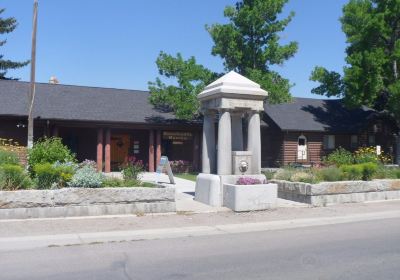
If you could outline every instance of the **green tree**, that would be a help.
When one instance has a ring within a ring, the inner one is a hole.
[[[296,42],[291,42],[286,45],[281,45],[279,33],[283,32],[294,16],[293,11],[285,19],[277,19],[288,0],[245,0],[237,2],[234,6],[225,7],[224,16],[230,20],[227,24],[214,24],[206,28],[214,42],[211,54],[220,56],[223,60],[226,71],[234,70],[260,84],[262,88],[269,92],[269,102],[274,103],[288,102],[291,98],[290,91],[291,86],[289,81],[281,76],[270,67],[274,65],[281,65],[297,52],[298,46]],[[178,118],[190,119],[198,115],[198,105],[197,96],[207,84],[222,74],[217,74],[197,63],[194,56],[185,61],[179,53],[176,57],[161,52],[156,62],[161,76],[174,80],[177,85],[165,85],[159,77],[153,82],[149,83],[152,104],[159,106],[166,106],[172,109]]]
[[[207,84],[217,77],[217,75],[201,65],[197,64],[195,58],[191,56],[188,60],[184,60],[181,54],[179,53],[174,57],[163,52],[162,51],[156,61],[160,74],[177,82],[179,86],[169,85],[165,85],[160,78],[156,78],[156,82],[149,82],[150,98],[150,102],[160,108],[172,109],[176,116],[181,119],[192,119],[197,117],[199,104],[197,98],[197,96]]]
[[[279,33],[284,31],[294,16],[294,12],[291,12],[286,18],[277,19],[288,0],[245,0],[237,2],[235,6],[229,6],[225,8],[224,15],[229,19],[229,23],[225,24],[216,24],[206,27],[214,42],[214,46],[211,54],[220,56],[224,61],[224,65],[227,71],[234,70],[243,75],[259,83],[263,89],[269,91],[269,101],[272,103],[280,103],[290,101],[291,97],[290,92],[290,82],[271,69],[271,65],[282,65],[285,61],[294,56],[298,49],[298,42],[291,42],[286,45],[281,45]]]
[[[346,103],[351,107],[365,105],[380,110],[387,110],[400,120],[400,79],[399,75],[400,49],[400,0],[351,0],[343,8],[343,15],[340,20],[342,24],[342,29],[347,38],[346,59],[347,64],[344,68],[343,76],[336,72],[327,70],[322,67],[316,67],[312,73],[310,79],[321,84],[312,90],[313,93],[329,96],[343,97]]]
[[[0,54],[0,79],[11,79],[6,77],[7,71],[7,70],[20,68],[27,65],[30,61],[20,62],[16,62],[9,60],[3,59],[4,55]],[[17,22],[15,18],[11,17],[9,18],[5,18],[1,17],[1,14],[6,10],[4,9],[0,9],[0,33],[1,35],[11,33],[17,26]],[[0,47],[4,45],[6,42],[6,40],[0,40]]]

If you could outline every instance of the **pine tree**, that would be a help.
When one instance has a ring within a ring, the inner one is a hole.
[[[293,11],[287,18],[277,19],[288,0],[243,0],[237,2],[235,6],[229,6],[225,8],[224,15],[230,21],[226,24],[214,24],[206,28],[214,42],[211,54],[220,56],[223,60],[226,71],[234,70],[260,84],[262,88],[269,92],[269,102],[274,103],[288,102],[291,98],[290,91],[291,83],[270,67],[273,65],[281,65],[295,54],[298,48],[297,42],[291,42],[286,45],[281,45],[279,33],[285,30],[294,15]],[[156,62],[159,70],[159,74],[176,82],[175,85],[167,85],[157,78],[155,82],[149,82],[150,100],[154,105],[169,107],[180,119],[192,119],[198,115],[198,105],[197,96],[206,85],[223,74],[215,73],[203,66],[196,63],[194,56],[185,61],[179,53],[176,57],[161,52]]]
[[[20,62],[15,62],[10,60],[4,59],[4,55],[0,54],[0,79],[11,79],[13,78],[6,77],[7,71],[10,69],[17,69],[26,66],[29,62],[30,61]],[[12,17],[8,18],[5,18],[1,17],[1,14],[6,10],[4,9],[0,9],[0,30],[0,35],[11,33],[17,27],[17,23],[16,19]],[[0,40],[0,47],[4,45],[7,41],[5,40]]]

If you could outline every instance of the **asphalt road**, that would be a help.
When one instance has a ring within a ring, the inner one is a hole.
[[[86,279],[142,279],[146,280],[159,279],[269,279],[375,279],[400,279],[400,219],[387,219],[383,220],[263,232],[219,235],[189,238],[170,239],[60,247],[24,251],[0,252],[0,280],[12,279]]]

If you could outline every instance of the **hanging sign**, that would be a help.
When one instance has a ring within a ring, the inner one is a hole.
[[[174,178],[170,164],[167,156],[162,156],[156,170],[157,176],[157,182],[160,182],[160,176],[163,172],[164,169],[166,169],[169,179],[171,184],[175,184]]]

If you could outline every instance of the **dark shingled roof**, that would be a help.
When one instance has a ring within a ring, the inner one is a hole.
[[[128,90],[80,86],[54,84],[36,83],[36,94],[34,110],[34,118],[39,117],[43,119],[79,121],[97,121],[112,122],[135,123],[177,123],[179,122],[172,113],[163,112],[154,108],[148,101],[149,93],[145,91]],[[7,116],[28,116],[28,111],[27,97],[29,90],[30,83],[26,82],[0,80],[0,115]]]
[[[326,100],[306,98],[293,98],[292,103],[277,104],[275,105],[265,104],[265,112],[270,119],[282,130],[295,131],[322,131],[342,133],[354,133],[366,127],[368,118],[377,113],[375,111],[366,107],[351,110],[345,107],[342,100]]]

